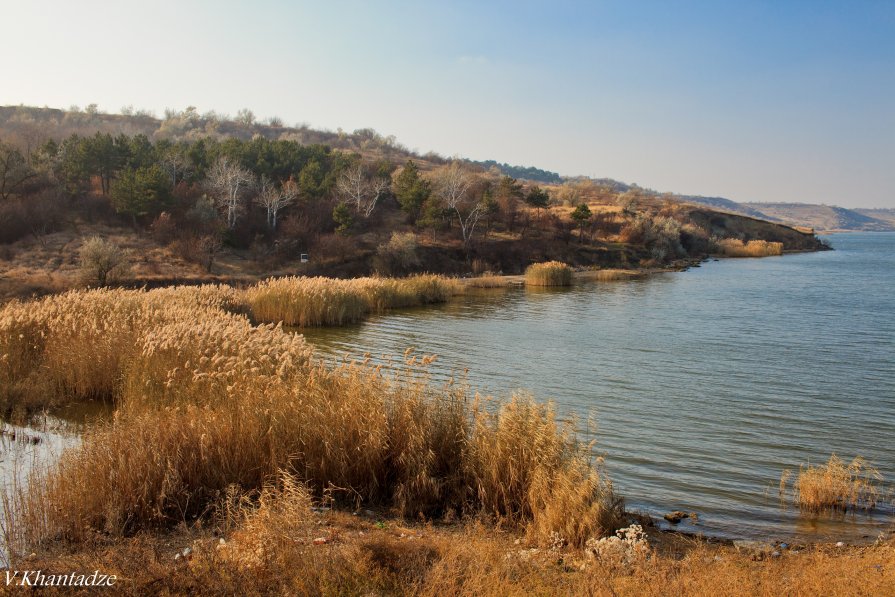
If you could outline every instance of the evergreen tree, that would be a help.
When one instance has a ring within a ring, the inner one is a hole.
[[[112,204],[117,213],[129,215],[136,226],[137,218],[160,212],[168,205],[170,197],[170,179],[159,165],[123,170],[111,184],[110,193]]]
[[[412,160],[408,161],[396,179],[394,186],[394,193],[403,211],[407,213],[411,220],[415,222],[420,218],[421,209],[432,192],[429,183],[420,176],[419,170]]]

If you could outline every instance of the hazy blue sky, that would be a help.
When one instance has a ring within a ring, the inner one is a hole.
[[[562,173],[611,177],[663,191],[724,196],[741,201],[798,201],[895,208],[895,1],[631,2],[244,2],[53,2],[0,0],[2,18],[0,103],[57,106],[96,104],[113,113],[125,105],[156,110],[194,106],[231,114],[247,106],[261,118],[278,115],[288,123],[303,122],[322,129],[373,127],[415,149],[542,167]]]

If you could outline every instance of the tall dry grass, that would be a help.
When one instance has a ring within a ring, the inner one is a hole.
[[[338,503],[376,505],[405,517],[478,516],[527,529],[532,538],[545,541],[556,533],[574,545],[611,530],[622,506],[587,446],[579,445],[570,426],[557,423],[553,408],[519,397],[499,406],[469,395],[464,386],[432,387],[417,368],[386,369],[351,363],[332,369],[314,363],[310,347],[299,337],[271,324],[254,325],[240,313],[238,293],[225,287],[155,291],[95,291],[78,293],[5,309],[0,330],[6,362],[15,364],[6,375],[27,392],[45,376],[65,400],[103,394],[118,407],[113,418],[88,428],[79,447],[64,453],[54,469],[35,475],[27,488],[6,495],[6,540],[20,554],[50,539],[84,540],[99,530],[114,537],[206,518],[234,488],[253,496],[279,474],[301,479],[316,496],[328,495]],[[438,301],[447,291],[441,280],[421,278],[394,284],[358,281],[372,286],[358,295],[396,302],[389,292]]]
[[[555,261],[533,264],[526,269],[525,274],[525,281],[526,285],[537,286],[567,286],[571,285],[572,277],[572,270],[566,263]]]
[[[882,495],[882,489],[880,483],[884,478],[865,458],[857,457],[847,464],[834,454],[825,465],[802,466],[793,481],[793,501],[802,509],[809,512],[842,511],[861,509],[873,510]],[[790,480],[793,476],[791,471],[785,469],[781,475],[780,486],[781,495],[785,496]]]
[[[464,282],[467,287],[476,288],[484,288],[488,289],[497,288],[505,288],[510,284],[503,276],[491,274],[485,274],[476,277],[465,279]]]
[[[585,279],[602,282],[615,281],[625,281],[644,276],[643,272],[635,270],[615,269],[601,269],[584,272],[582,275]]]
[[[287,325],[304,327],[308,326],[341,325],[360,321],[370,313],[376,313],[392,308],[407,307],[447,301],[451,296],[462,293],[462,286],[455,280],[441,276],[424,274],[401,279],[383,278],[366,278],[342,280],[328,278],[288,277],[269,279],[246,290],[246,302],[256,321],[269,322],[282,322]]]
[[[140,337],[161,325],[178,321],[211,321],[229,317],[229,311],[238,310],[239,300],[236,291],[230,287],[209,285],[148,291],[110,290],[74,291],[30,302],[12,302],[0,307],[0,372],[0,405],[7,414],[14,410],[41,408],[54,404],[89,399],[113,400],[118,393],[125,364],[133,359]]]
[[[783,251],[783,243],[779,242],[771,242],[763,240],[752,240],[745,243],[741,240],[732,238],[727,238],[714,241],[715,250],[720,254],[727,257],[754,257],[775,256],[782,255]]]

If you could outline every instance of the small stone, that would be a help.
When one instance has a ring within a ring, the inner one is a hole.
[[[664,519],[673,524],[678,524],[682,520],[690,517],[690,514],[682,511],[673,511],[664,515]]]
[[[223,545],[227,543],[226,542],[224,538],[220,538],[219,540],[219,544]]]
[[[781,556],[781,552],[775,550],[770,554],[772,558],[773,557],[776,558]]]
[[[841,541],[840,541],[836,543],[835,546],[840,548],[845,546],[845,543]]]

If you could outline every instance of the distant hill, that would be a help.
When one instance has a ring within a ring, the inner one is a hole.
[[[895,231],[895,209],[849,209],[836,206],[798,203],[762,203],[758,202],[740,203],[721,197],[710,197],[675,195],[675,199],[707,206],[720,210],[795,226],[813,229],[820,232],[841,231]]]
[[[895,210],[878,210],[889,213],[886,220],[886,214],[872,215],[876,210],[855,210],[834,206],[812,204],[790,203],[743,203],[744,206],[760,211],[768,218],[794,225],[812,228],[818,231],[895,231]]]
[[[895,230],[895,209],[855,209],[855,211],[862,215],[887,223]]]

